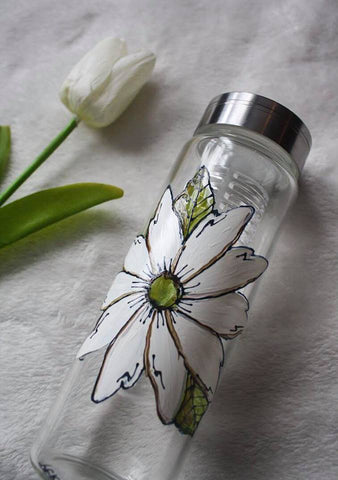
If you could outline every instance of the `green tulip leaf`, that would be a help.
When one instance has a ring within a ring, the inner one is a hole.
[[[10,154],[11,146],[11,131],[9,126],[0,126],[0,179],[3,174],[5,170],[8,160]]]
[[[8,204],[0,208],[0,248],[16,241],[28,235],[54,223],[98,204],[114,199],[119,198],[123,196],[123,190],[117,187],[109,185],[96,183],[78,183],[49,189],[37,192]]]

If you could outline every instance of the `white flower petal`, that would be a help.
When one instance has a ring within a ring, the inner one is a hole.
[[[120,272],[115,278],[111,287],[102,306],[102,309],[105,309],[114,302],[125,296],[130,295],[134,293],[140,293],[145,292],[145,286],[144,281],[135,276],[125,272]]]
[[[75,66],[64,81],[60,91],[60,97],[65,106],[80,119],[90,126],[98,128],[106,126],[113,122],[128,106],[150,77],[154,67],[156,58],[154,54],[144,49],[132,54],[127,54],[127,47],[123,40],[116,38],[107,38],[98,44],[83,57]]]
[[[220,338],[209,330],[200,326],[195,322],[186,318],[176,311],[173,315],[174,322],[173,327],[176,335],[182,352],[185,358],[186,365],[196,378],[201,380],[205,387],[205,391],[210,401],[215,393],[219,378],[220,370],[224,362],[224,352],[222,342]]]
[[[144,309],[145,300],[143,300],[143,305],[139,302],[136,294],[134,294],[123,298],[112,305],[104,312],[101,315],[94,329],[81,346],[76,358],[82,358],[86,355],[99,349],[111,343],[125,325],[134,315],[135,319]]]
[[[267,267],[268,263],[264,257],[256,256],[251,248],[244,247],[233,247],[222,257],[215,263],[184,285],[184,297],[192,299],[196,298],[213,297],[221,295],[242,288],[260,276]]]
[[[121,388],[127,389],[132,387],[137,381],[141,375],[144,369],[144,351],[147,333],[150,320],[149,315],[149,309],[145,308],[140,315],[127,324],[125,328],[120,333],[112,345],[110,345],[106,352],[104,360],[93,391],[92,397],[93,401],[98,403],[103,401],[114,394]]]
[[[253,214],[253,207],[243,206],[231,210],[218,216],[209,215],[200,223],[187,240],[175,270],[178,275],[187,280],[195,276],[206,267],[213,263],[237,240]]]
[[[89,101],[93,101],[94,99],[107,84],[110,80],[112,69],[116,61],[127,54],[127,48],[124,40],[117,38],[106,38],[100,42],[92,49],[76,64],[68,75],[63,84],[60,91],[60,98],[69,110],[76,114],[81,118],[85,113],[85,109]]]
[[[150,261],[145,239],[141,234],[134,241],[131,247],[128,252],[124,262],[124,268],[126,271],[146,280],[149,280],[150,266]]]
[[[168,187],[162,197],[156,210],[154,217],[150,222],[147,234],[147,244],[152,264],[152,269],[154,273],[159,273],[170,266],[181,246],[182,242],[182,233],[179,219],[173,208],[173,201],[171,189]]]
[[[150,77],[154,68],[156,59],[155,55],[151,52],[146,50],[142,50],[119,59],[113,67],[109,83],[97,98],[95,102],[91,102],[90,109],[87,114],[86,123],[95,127],[104,127],[116,120],[129,105]]]
[[[164,424],[168,424],[172,422],[179,407],[181,402],[187,373],[183,359],[179,354],[172,337],[168,330],[164,314],[156,313],[149,332],[149,344],[146,351],[146,370],[154,389],[156,399],[158,415]]]
[[[221,336],[225,338],[231,338],[241,332],[247,322],[248,301],[244,295],[237,293],[230,293],[219,297],[196,300],[188,300],[182,299],[178,307],[182,315],[186,315],[192,318],[201,324],[213,330]]]

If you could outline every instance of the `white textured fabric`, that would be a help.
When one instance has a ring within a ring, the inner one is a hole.
[[[224,91],[249,90],[271,97],[294,109],[309,125],[315,142],[305,168],[298,201],[289,214],[251,310],[249,326],[238,343],[214,403],[195,440],[185,467],[186,479],[225,480],[336,480],[338,476],[337,404],[338,272],[338,138],[337,134],[338,12],[336,0],[278,0],[150,1],[124,0],[36,2],[2,0],[0,6],[0,58],[1,124],[12,125],[13,153],[6,183],[13,179],[66,123],[69,115],[57,97],[60,86],[72,66],[102,38],[113,35],[126,38],[131,51],[143,46],[155,52],[158,59],[152,79],[117,123],[99,132],[82,125],[17,194],[22,195],[36,189],[82,181],[109,182],[125,188],[125,197],[63,222],[0,252],[0,386],[0,480],[36,480],[28,459],[29,448],[76,353],[98,316],[99,308],[131,242],[160,195],[166,175],[184,142],[189,138],[210,98]]]

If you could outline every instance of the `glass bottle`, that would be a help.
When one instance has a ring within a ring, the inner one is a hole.
[[[243,92],[234,92],[221,95],[210,102],[193,137],[184,147],[165,186],[164,191],[142,234],[137,236],[105,300],[101,314],[93,330],[84,342],[31,452],[31,462],[42,478],[58,480],[170,480],[179,476],[180,468],[192,438],[212,399],[232,346],[246,324],[250,302],[258,284],[257,280],[267,267],[270,249],[281,221],[297,194],[297,181],[311,146],[311,137],[307,128],[297,116],[285,107],[265,97]]]

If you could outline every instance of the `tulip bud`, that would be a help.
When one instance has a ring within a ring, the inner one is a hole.
[[[154,54],[146,50],[142,50],[128,55],[125,41],[117,38],[108,38],[100,42],[77,63],[66,78],[61,88],[60,97],[67,108],[88,125],[97,128],[104,127],[116,120],[132,101],[140,90],[150,77],[154,67],[156,58]]]

